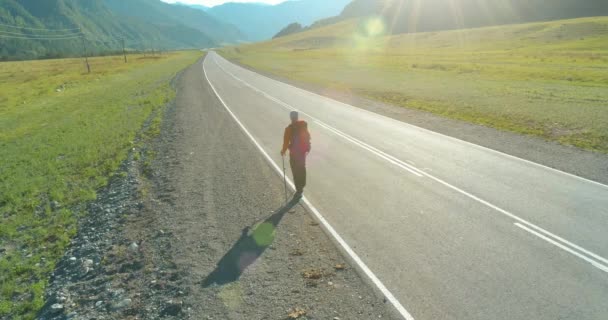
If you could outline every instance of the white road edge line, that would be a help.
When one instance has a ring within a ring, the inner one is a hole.
[[[261,77],[268,79],[272,81],[295,89],[299,91],[325,99],[333,101],[333,102],[371,114],[382,117],[401,124],[419,129],[430,133],[436,135],[477,147],[495,153],[514,159],[518,160],[556,172],[600,186],[608,189],[608,185],[557,169],[538,163],[515,156],[496,150],[457,138],[411,124],[378,114],[374,112],[361,108],[356,107],[346,103],[300,88],[293,85],[270,78],[253,71],[241,67],[240,68]],[[216,53],[220,57],[225,60],[222,56]]]
[[[246,86],[259,93],[270,100],[275,102],[289,111],[297,111],[315,121],[315,123],[354,144],[369,151],[374,154],[383,159],[419,177],[424,177],[421,170],[386,153],[355,138],[350,136],[312,116],[272,96],[244,81],[222,67],[214,57],[213,60],[220,69],[231,76],[236,80],[242,83]]]
[[[303,197],[303,201],[306,205],[327,230],[342,247],[358,266],[370,279],[387,299],[401,315],[405,320],[414,320],[413,316],[409,313],[379,279],[360,258],[343,239],[319,212],[306,197]],[[275,170],[281,175],[283,175],[282,169],[272,159],[268,154],[231,110],[219,94],[209,79],[206,72],[205,65],[206,57],[202,64],[203,68],[203,72],[207,81],[210,85],[215,94],[228,112],[246,134],[265,157]],[[287,178],[289,184],[291,188],[295,188],[291,180]]]
[[[597,254],[583,248],[561,237],[546,230],[495,205],[455,186],[422,170],[415,168],[418,172],[427,177],[474,200],[495,210],[507,216],[556,240],[604,263],[608,264],[608,259],[604,258]],[[220,65],[214,57],[213,60],[218,67],[227,74],[273,101],[278,103],[289,110],[294,109],[290,105],[251,85],[225,69]],[[358,141],[358,140],[328,125],[305,113],[308,117],[329,128],[336,133],[335,131],[340,132],[343,138]],[[386,157],[388,157],[406,165],[411,167],[411,166],[393,156],[378,150],[377,156],[378,155],[387,160]],[[374,153],[374,151],[364,147],[365,143],[359,141],[360,146]]]
[[[549,238],[544,235],[537,232],[519,223],[513,223],[518,227],[544,240],[584,260],[588,262],[595,267],[603,271],[608,273],[608,266],[604,265],[577,252],[568,247],[565,246]]]

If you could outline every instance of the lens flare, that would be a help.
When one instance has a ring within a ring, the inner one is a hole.
[[[226,307],[231,310],[236,310],[240,308],[244,304],[243,293],[242,289],[239,283],[232,283],[222,287],[218,295]]]
[[[373,52],[384,51],[386,45],[387,25],[384,18],[380,16],[377,16],[366,19],[360,23],[359,27],[352,37],[353,45],[353,49],[352,54],[363,58],[367,52]]]
[[[368,19],[365,23],[364,26],[365,35],[368,37],[376,37],[380,36],[385,35],[386,31],[386,26],[383,18],[377,17]]]
[[[252,234],[252,236],[256,244],[263,247],[269,246],[273,241],[275,237],[275,227],[271,223],[263,223],[256,227]]]

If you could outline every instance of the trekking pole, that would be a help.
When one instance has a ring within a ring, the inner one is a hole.
[[[287,189],[286,174],[285,162],[285,158],[283,155],[282,157],[283,172],[284,180],[284,186],[285,200],[287,203],[288,199]]]

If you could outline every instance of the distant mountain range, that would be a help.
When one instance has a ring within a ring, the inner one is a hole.
[[[532,22],[595,16],[608,15],[608,0],[502,0],[498,1],[490,0],[406,0],[402,1],[386,0],[354,0],[347,6],[338,18],[339,20],[376,14],[384,17],[391,33],[418,32],[481,27],[486,26]]]
[[[173,4],[177,5],[186,6],[192,8],[204,11],[206,11],[210,9],[211,8],[203,5],[191,5],[178,2],[177,2]]]
[[[213,7],[168,4],[159,0],[0,0],[0,60],[74,56],[82,53],[82,41],[74,37],[81,27],[90,54],[97,54],[120,50],[124,38],[127,49],[171,49],[216,47],[223,44],[267,40],[276,35],[281,36],[353,18],[374,15],[384,17],[388,33],[420,32],[572,18],[608,15],[608,0],[367,0],[290,0],[277,5],[268,5],[256,3],[228,3]],[[45,29],[73,29],[61,31],[45,31]]]
[[[343,7],[351,1],[349,0],[292,0],[275,5],[268,5],[256,3],[228,3],[210,8],[206,12],[215,17],[221,20],[236,26],[244,33],[249,41],[257,41],[266,40],[271,38],[284,27],[291,23],[299,23],[303,25],[309,25],[320,19],[337,15],[345,8]]]
[[[0,60],[60,57],[82,54],[82,44],[80,39],[57,39],[63,36],[71,36],[79,32],[76,28],[81,28],[86,37],[89,52],[93,54],[111,51],[119,51],[124,37],[128,49],[170,49],[214,47],[226,43],[236,43],[246,38],[237,27],[222,21],[202,11],[187,7],[171,5],[157,0],[0,0]],[[64,29],[64,31],[45,31],[44,29]]]
[[[382,17],[385,22],[387,32],[392,34],[435,31],[532,22],[608,15],[608,0],[503,0],[497,1],[488,0],[352,0],[339,15],[319,20],[308,27],[300,28],[295,25],[290,25],[275,36],[283,36],[337,23],[348,19],[372,16]]]

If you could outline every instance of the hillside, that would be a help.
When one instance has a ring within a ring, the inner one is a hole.
[[[273,35],[273,39],[286,36],[292,34],[304,31],[305,30],[300,23],[292,23],[287,26],[279,31],[274,37]]]
[[[495,1],[463,0],[427,0],[423,1],[405,0],[355,0],[347,5],[339,17],[330,21],[331,22],[376,14],[384,17],[391,33],[420,32],[481,27],[486,26],[566,19],[585,17],[608,15],[608,2],[604,0],[517,0]]]
[[[178,5],[179,5],[188,7],[204,11],[206,11],[210,9],[210,7],[202,5],[194,5],[178,2],[177,2],[173,4]]]
[[[156,0],[103,0],[112,11],[123,16],[148,22],[152,21],[158,25],[182,25],[196,30],[207,35],[217,44],[221,44],[225,42],[236,42],[243,39],[243,35],[239,29],[234,26],[219,20],[200,10],[195,9],[178,5],[172,5]]]
[[[199,10],[166,4],[158,0],[132,0],[128,1],[108,0],[49,0],[41,2],[34,0],[0,0],[0,60],[27,59],[74,56],[82,54],[82,40],[76,37],[80,27],[87,40],[88,53],[95,54],[121,50],[121,38],[125,39],[127,49],[161,49],[165,50],[172,49],[213,47],[226,42],[237,42],[242,36],[236,27],[223,23]],[[44,31],[48,29],[62,31]]]
[[[608,153],[608,57],[608,17],[585,18],[525,24],[434,32],[425,32],[387,36],[389,28],[379,17],[348,20],[329,26],[287,36],[263,43],[223,49],[221,53],[226,57],[257,69],[288,79],[347,94],[354,94],[398,106],[430,112],[447,117],[515,132],[534,135],[566,144]]]
[[[270,39],[283,28],[289,24],[294,23],[299,23],[303,25],[309,25],[317,20],[339,14],[350,0],[298,0],[294,1],[287,1],[274,6],[255,3],[228,3],[214,7],[206,11],[207,13],[236,26],[246,35],[249,41],[257,41]]]

